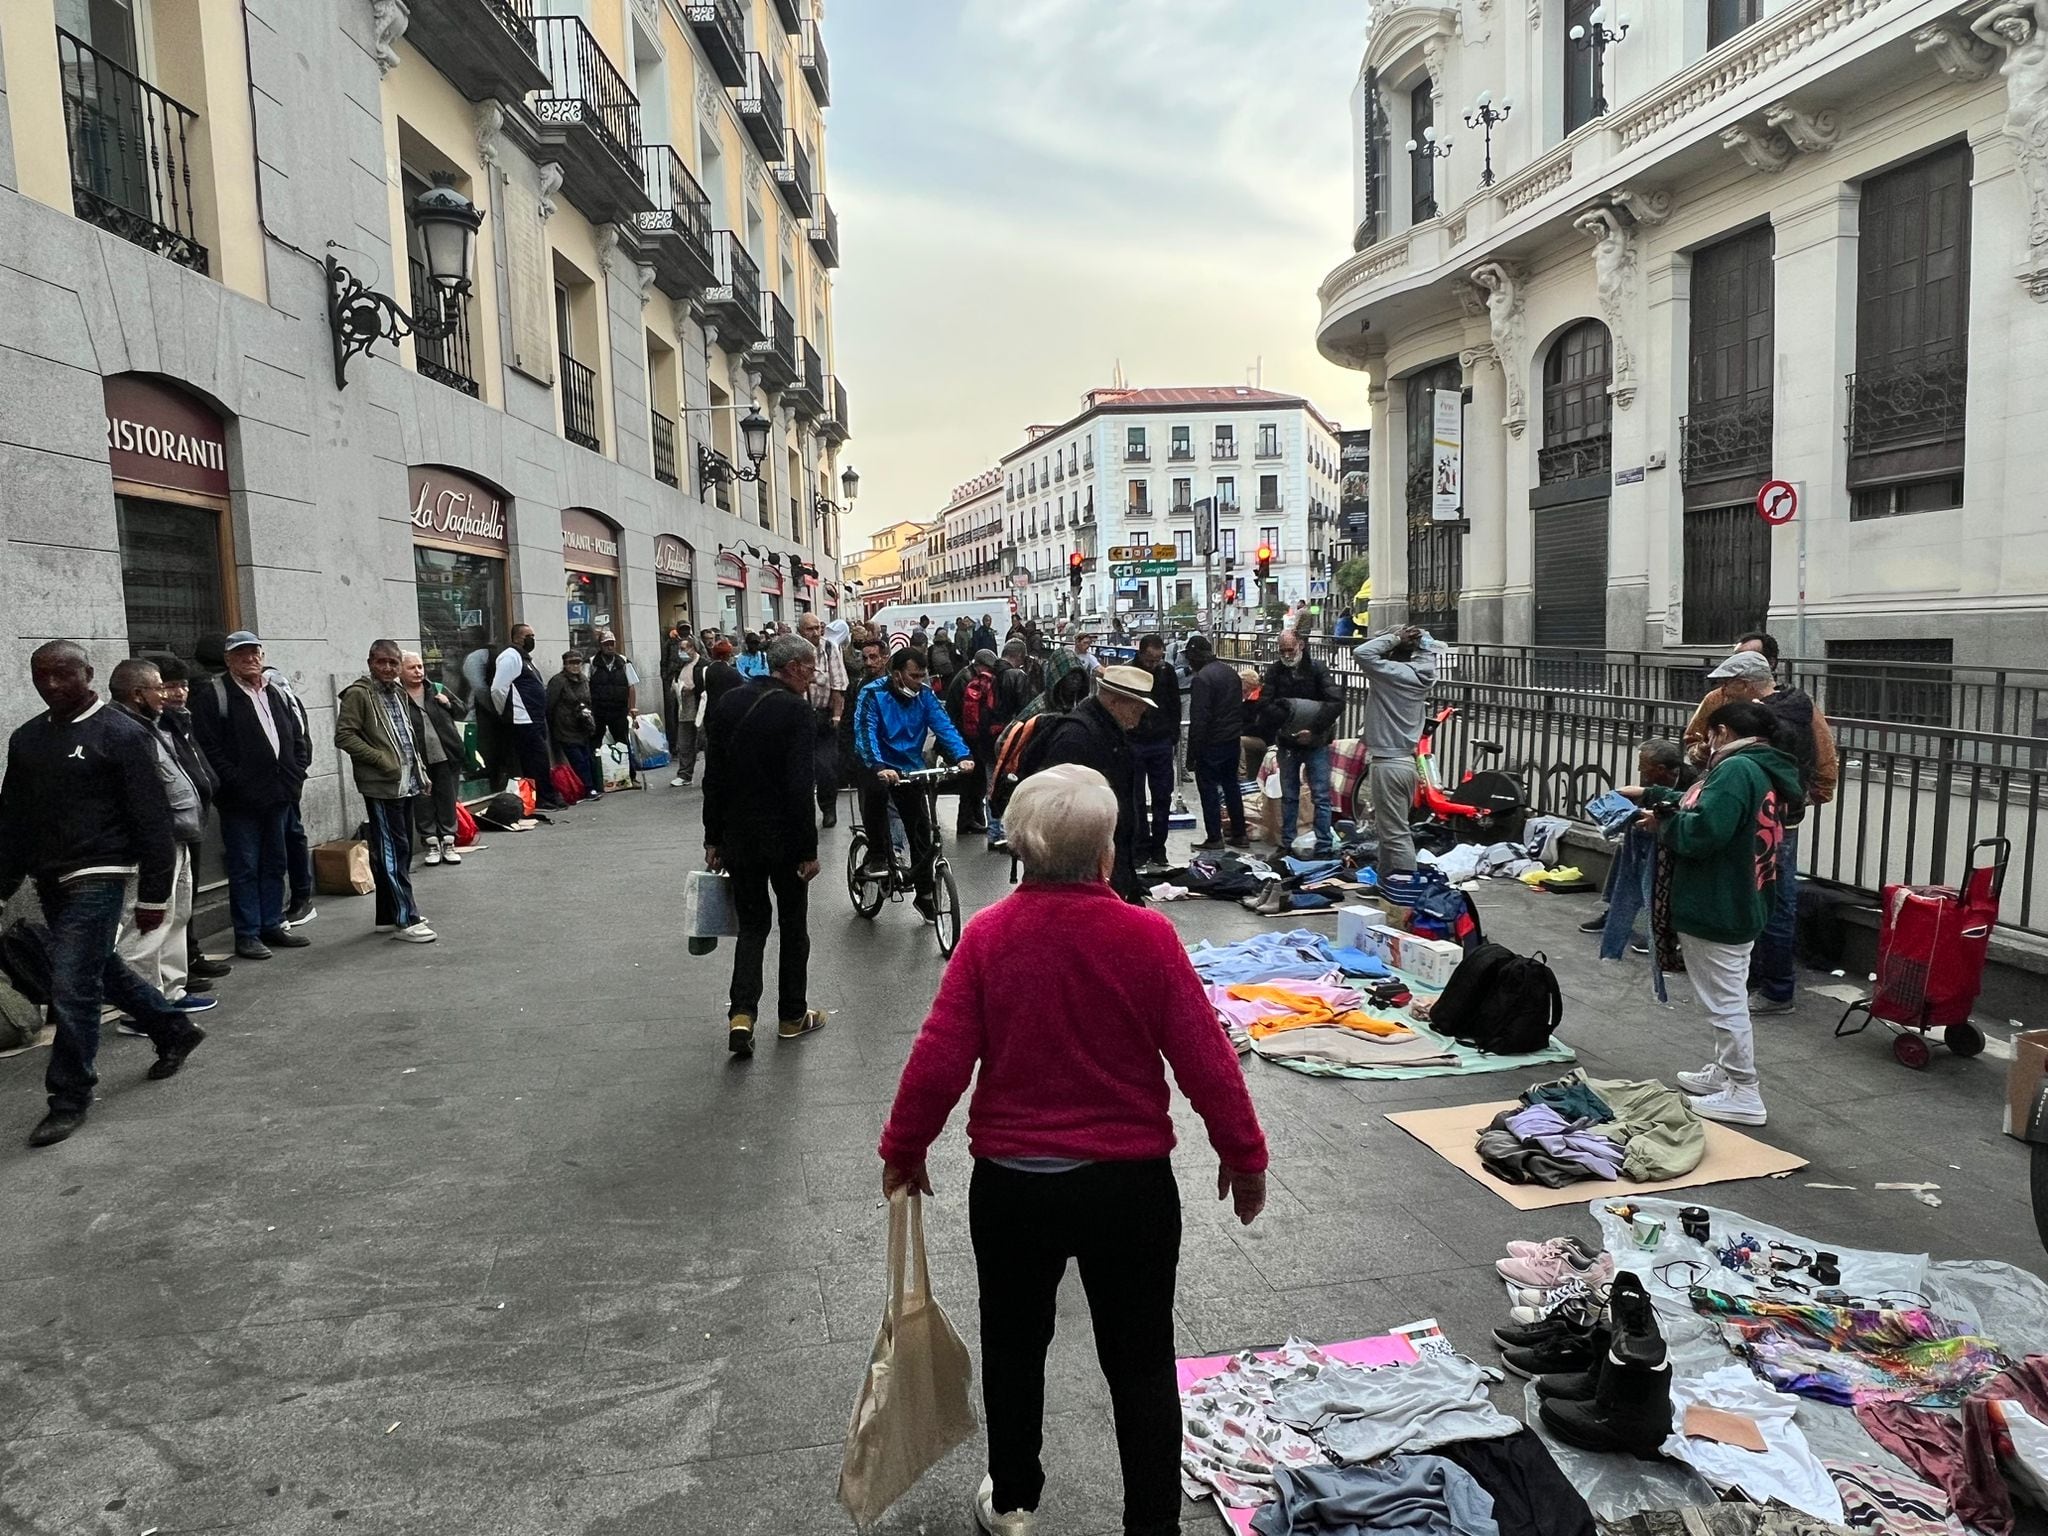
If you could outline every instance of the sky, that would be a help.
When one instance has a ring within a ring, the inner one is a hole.
[[[1314,347],[1319,280],[1350,253],[1351,213],[1348,94],[1363,51],[1364,0],[835,0],[827,15],[834,104],[828,109],[828,192],[840,217],[842,261],[834,297],[838,371],[848,391],[852,439],[840,458],[860,470],[860,497],[848,525],[849,550],[892,521],[935,518],[955,488],[1022,442],[1025,425],[1070,419],[1087,389],[1109,384],[1117,364],[1132,387],[1251,383],[1306,395],[1336,421],[1364,421],[1366,376],[1326,364]]]

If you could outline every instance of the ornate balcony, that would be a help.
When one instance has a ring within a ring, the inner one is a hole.
[[[774,11],[786,34],[795,35],[800,33],[803,27],[802,5],[799,0],[772,0]]]
[[[737,89],[737,104],[743,127],[765,160],[771,164],[778,163],[785,153],[786,115],[781,79],[767,59],[756,51],[746,56],[746,79]]]
[[[551,81],[539,62],[532,0],[412,0],[403,38],[471,101],[518,101],[533,92],[546,91]]]
[[[801,420],[815,420],[822,416],[826,407],[825,379],[820,355],[810,340],[799,338],[797,345],[797,373],[783,397]]]
[[[687,298],[710,286],[714,277],[709,200],[671,145],[653,144],[639,146],[645,189],[655,208],[635,215],[643,252],[655,270],[658,286],[672,298]]]
[[[814,19],[805,22],[799,56],[799,63],[818,107],[823,108],[830,105],[829,61],[819,22]]]
[[[418,260],[408,260],[410,291],[414,318],[453,318],[455,328],[445,336],[432,337],[416,332],[413,338],[416,372],[476,399],[480,396],[472,350],[467,296],[445,295],[431,284],[424,264]]]
[[[813,251],[822,266],[835,270],[840,264],[838,217],[824,194],[818,193],[814,199],[815,211],[808,228],[808,237]]]
[[[1960,470],[1966,420],[1966,360],[1959,356],[1867,367],[1847,376],[1849,485]]]
[[[847,412],[847,396],[844,384],[835,376],[827,378],[826,407],[818,425],[819,435],[834,443],[844,443],[850,436]]]
[[[1539,484],[1547,485],[1580,479],[1607,476],[1611,466],[1611,436],[1603,434],[1570,442],[1543,446],[1538,451]]]
[[[736,0],[686,0],[685,12],[694,33],[720,83],[729,89],[740,86],[746,81],[746,29],[744,17]]]
[[[575,17],[552,16],[534,20],[539,58],[550,83],[531,98],[529,108],[544,144],[558,153],[564,168],[563,193],[587,217],[602,222],[632,223],[634,215],[652,208],[637,150],[641,137],[639,103],[583,23]]]
[[[208,251],[196,239],[189,141],[197,124],[197,114],[61,28],[56,36],[74,208],[77,217],[201,274],[208,271]]]
[[[765,384],[772,390],[785,390],[798,378],[799,366],[794,323],[789,311],[776,294],[762,294],[760,305],[762,336],[750,349],[750,354]]]
[[[784,159],[773,167],[778,189],[787,207],[796,218],[808,220],[812,215],[816,198],[812,157],[808,149],[792,129],[787,136],[787,149]]]
[[[1773,456],[1774,404],[1768,396],[1759,402],[1727,401],[1700,406],[1682,419],[1681,474],[1686,486],[1768,474]]]
[[[564,438],[593,451],[602,452],[596,393],[596,377],[592,369],[564,353],[559,356],[558,383],[560,387]]]
[[[760,340],[764,337],[759,270],[737,234],[729,229],[712,232],[713,282],[702,298],[708,315],[720,332],[720,341],[730,352]]]

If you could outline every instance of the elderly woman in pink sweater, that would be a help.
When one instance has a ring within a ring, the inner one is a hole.
[[[1173,1307],[1181,1228],[1179,1192],[1168,1158],[1175,1144],[1166,1066],[1203,1120],[1221,1161],[1217,1189],[1247,1225],[1264,1209],[1268,1152],[1237,1061],[1168,918],[1122,902],[1108,886],[1118,802],[1095,770],[1063,764],[1026,779],[1011,798],[1005,827],[1026,874],[1018,890],[969,922],[907,1063],[881,1142],[885,1193],[907,1186],[929,1194],[925,1155],[973,1078],[967,1128],[974,1163],[968,1213],[978,1273],[988,1470],[975,1503],[978,1523],[993,1536],[1030,1536],[1045,1478],[1041,1458],[1045,1358],[1054,1330],[1056,1292],[1070,1260],[1077,1260],[1114,1412],[1129,1536],[1178,1533],[1180,1414],[1174,1366]]]

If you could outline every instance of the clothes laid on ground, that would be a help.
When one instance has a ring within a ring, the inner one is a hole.
[[[1328,1467],[1280,1468],[1276,1474],[1276,1499],[1255,1516],[1252,1527],[1257,1536],[1364,1536],[1387,1531],[1405,1536],[1501,1536],[1490,1497],[1463,1468],[1439,1456],[1400,1455],[1366,1467]]]
[[[1786,1507],[1735,1503],[1701,1507],[1647,1510],[1618,1519],[1599,1521],[1597,1528],[1598,1536],[1843,1536],[1845,1528]]]
[[[1295,980],[1233,984],[1225,989],[1232,999],[1256,1006],[1258,1013],[1244,1023],[1255,1039],[1289,1030],[1325,1025],[1339,1027],[1391,1039],[1406,1039],[1413,1033],[1399,1021],[1364,1012],[1365,997],[1353,989],[1321,981]]]
[[[1349,1465],[1367,1462],[1396,1451],[1423,1451],[1457,1440],[1511,1436],[1524,1426],[1496,1411],[1487,1396],[1489,1373],[1462,1356],[1428,1356],[1413,1364],[1372,1369],[1342,1364],[1327,1365],[1312,1378],[1275,1388],[1268,1416],[1309,1433],[1334,1462]]]
[[[1881,1445],[1945,1490],[1958,1518],[1992,1536],[2008,1536],[2014,1525],[2011,1491],[1999,1467],[2001,1432],[1987,1404],[1996,1397],[2015,1401],[2038,1418],[2048,1419],[2048,1356],[2029,1356],[1964,1399],[1959,1416],[1930,1412],[1900,1402],[1857,1404],[1857,1422]]]
[[[1380,1041],[1368,1051],[1359,1051],[1356,1063],[1309,1057],[1287,1049],[1288,1036],[1264,1042],[1259,1054],[1278,1065],[1312,1076],[1344,1077],[1356,1080],[1382,1079],[1399,1080],[1436,1076],[1495,1073],[1535,1066],[1568,1063],[1575,1059],[1572,1048],[1555,1039],[1542,1051],[1525,1055],[1503,1055],[1483,1052],[1463,1045],[1419,1023],[1408,1022],[1417,1039],[1394,1046]],[[1394,1055],[1396,1048],[1419,1051],[1433,1048],[1434,1056],[1407,1063]]]
[[[1553,1082],[1534,1086],[1523,1094],[1523,1107],[1502,1112],[1477,1134],[1476,1147],[1484,1167],[1505,1182],[1561,1189],[1574,1182],[1624,1179],[1647,1183],[1679,1177],[1695,1169],[1705,1156],[1705,1127],[1677,1092],[1655,1081],[1589,1080],[1580,1071]]]
[[[1223,984],[1291,979],[1322,980],[1337,968],[1328,938],[1305,928],[1288,932],[1259,934],[1223,946],[1204,939],[1188,949],[1189,960],[1206,983]]]
[[[1535,1085],[1522,1095],[1524,1103],[1548,1105],[1565,1117],[1597,1124],[1612,1121],[1616,1118],[1610,1106],[1586,1084],[1582,1077],[1574,1076],[1552,1082]]]
[[[1522,1143],[1533,1143],[1553,1157],[1583,1167],[1583,1177],[1609,1182],[1619,1177],[1623,1165],[1624,1147],[1583,1120],[1567,1120],[1547,1104],[1535,1104],[1498,1116],[1496,1124],[1513,1134]]]
[[[1693,1309],[1721,1325],[1724,1343],[1778,1389],[1823,1402],[1857,1406],[1884,1403],[1953,1406],[2002,1371],[2008,1362],[1991,1339],[1967,1333],[1962,1325],[1925,1307],[1844,1306],[1734,1295],[1701,1286],[1691,1291]]]
[[[1594,1536],[1594,1519],[1585,1501],[1538,1436],[1526,1427],[1511,1436],[1459,1441],[1440,1446],[1434,1453],[1463,1467],[1493,1500],[1493,1516],[1502,1536]]]
[[[1627,1147],[1622,1177],[1643,1183],[1679,1178],[1697,1168],[1707,1152],[1705,1126],[1678,1091],[1655,1080],[1590,1079],[1578,1071],[1563,1081],[1581,1081],[1612,1109],[1614,1123]]]
[[[1871,1536],[1964,1536],[1964,1529],[1953,1513],[1947,1493],[1937,1486],[1877,1466],[1824,1460],[1824,1465],[1844,1506],[1843,1523],[1850,1529]]]
[[[1312,1065],[1358,1068],[1373,1074],[1387,1068],[1452,1067],[1458,1062],[1448,1042],[1439,1037],[1409,1027],[1397,1036],[1379,1036],[1332,1025],[1318,1025],[1277,1033],[1249,1034],[1251,1048],[1267,1060],[1302,1070]]]
[[[1476,1148],[1482,1168],[1507,1184],[1532,1184],[1547,1188],[1561,1188],[1600,1177],[1585,1164],[1532,1140],[1527,1142],[1502,1126],[1503,1114],[1476,1135]]]
[[[1730,1365],[1697,1377],[1673,1376],[1670,1391],[1674,1429],[1661,1448],[1664,1455],[1694,1467],[1718,1493],[1734,1490],[1755,1503],[1779,1502],[1839,1525],[1845,1515],[1839,1493],[1794,1420],[1799,1399],[1773,1390],[1742,1365]],[[1685,1415],[1694,1405],[1735,1413],[1755,1424],[1766,1448],[1762,1453],[1684,1432]]]
[[[1311,1466],[1325,1461],[1322,1451],[1308,1435],[1269,1416],[1271,1393],[1283,1383],[1311,1379],[1332,1361],[1320,1349],[1292,1338],[1265,1358],[1248,1351],[1234,1355],[1222,1369],[1183,1390],[1182,1489],[1191,1500],[1213,1495],[1225,1508],[1253,1508],[1273,1498],[1275,1468],[1283,1466]]]

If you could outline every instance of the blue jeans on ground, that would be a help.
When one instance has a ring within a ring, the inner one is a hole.
[[[1194,756],[1194,772],[1203,815],[1206,840],[1213,842],[1224,837],[1223,810],[1227,806],[1229,813],[1229,836],[1242,837],[1247,832],[1239,771],[1240,746],[1234,742],[1224,742],[1199,749]]]
[[[1134,823],[1140,858],[1149,853],[1164,859],[1169,823],[1173,782],[1174,741],[1132,742],[1132,795]]]
[[[116,954],[116,941],[125,902],[126,880],[117,876],[79,878],[65,883],[38,881],[38,894],[50,934],[51,998],[47,1014],[55,1032],[45,1075],[50,1109],[81,1114],[89,1108],[97,1078],[95,1067],[103,1002],[110,1002],[136,1021],[160,1051],[184,1039],[191,1027],[156,988],[144,982]]]
[[[1608,907],[1599,950],[1600,959],[1617,960],[1624,957],[1639,916],[1649,908],[1657,847],[1654,833],[1632,825],[1623,835],[1610,870],[1607,892]]]
[[[232,923],[238,940],[252,940],[283,925],[288,875],[286,828],[289,806],[282,804],[254,810],[222,808],[220,819],[226,872],[229,880]]]
[[[311,901],[314,894],[314,876],[310,842],[303,823],[300,804],[296,799],[287,806],[285,824],[285,841],[288,887],[286,910],[290,911]]]
[[[1328,745],[1303,748],[1283,743],[1278,747],[1278,759],[1283,849],[1290,851],[1297,833],[1299,788],[1304,772],[1314,807],[1315,851],[1326,854],[1334,849],[1331,800],[1331,757]]]
[[[375,892],[376,924],[408,928],[422,920],[410,880],[411,842],[415,808],[414,797],[392,799],[366,799],[369,859]]]
[[[1751,960],[1750,982],[1772,1003],[1790,1000],[1796,993],[1796,930],[1798,906],[1798,827],[1786,827],[1779,847],[1773,907],[1762,934],[1756,939]]]

